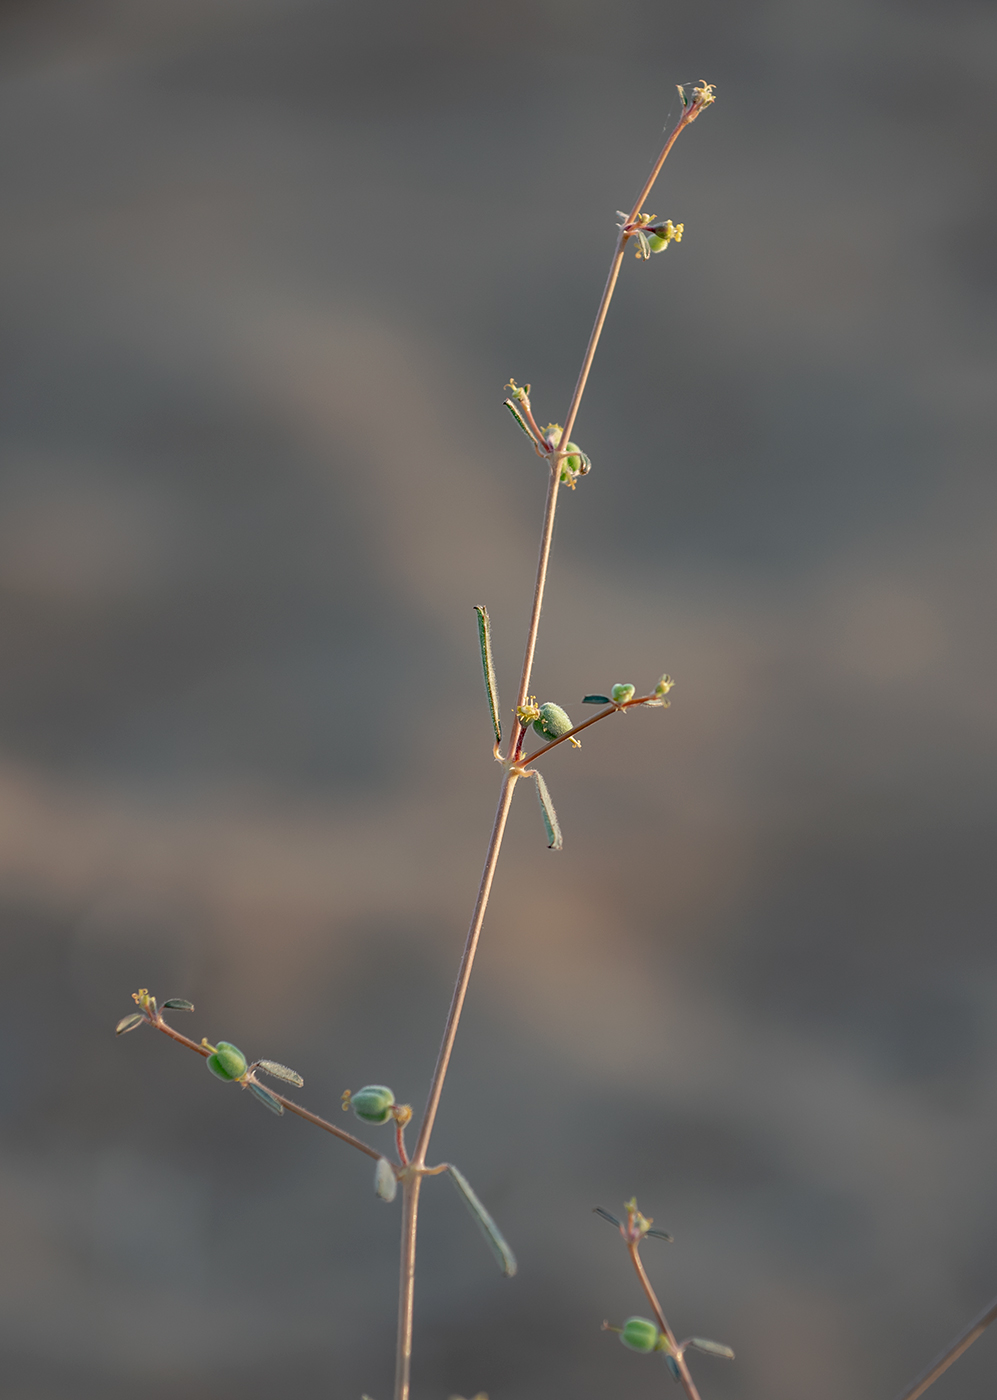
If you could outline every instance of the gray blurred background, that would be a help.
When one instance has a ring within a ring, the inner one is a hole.
[[[36,0],[0,10],[2,477],[0,481],[0,871],[3,927],[2,1372],[9,1400],[261,1400],[390,1394],[399,1212],[374,1198],[368,1159],[212,1080],[195,1057],[148,1031],[113,1039],[138,985],[197,1003],[180,1028],[290,1063],[305,1075],[304,1103],[334,1115],[343,1089],[381,1081],[422,1106],[497,795],[471,605],[490,605],[504,704],[514,699],[544,486],[542,469],[500,403],[508,376],[531,382],[539,420],[562,419],[616,231],[677,111],[676,82],[714,81],[719,101],[680,141],[649,208],[687,225],[684,243],[644,266],[628,258],[576,434],[596,469],[562,505],[534,688],[575,714],[585,691],[676,676],[673,708],[607,723],[547,764],[566,849],[547,852],[533,794],[520,794],[432,1152],[459,1163],[503,1225],[521,1261],[517,1279],[502,1280],[448,1183],[426,1186],[417,1313],[417,1400],[487,1391],[493,1400],[641,1400],[673,1391],[659,1359],[626,1353],[599,1325],[647,1311],[614,1232],[590,1213],[633,1194],[678,1243],[645,1250],[674,1328],[730,1342],[739,1359],[695,1363],[705,1400],[887,1400],[997,1289],[997,1007],[993,596],[997,487],[993,473],[997,8],[980,0],[506,0]],[[984,1400],[997,1388],[997,1336],[988,1336],[934,1390],[939,1400]]]

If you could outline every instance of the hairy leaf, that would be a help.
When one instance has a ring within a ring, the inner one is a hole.
[[[695,1337],[690,1339],[690,1344],[701,1351],[721,1357],[733,1360],[735,1356],[734,1351],[728,1346],[709,1339]]]
[[[500,704],[492,655],[489,617],[486,606],[476,606],[475,610],[478,615],[478,626],[485,685],[495,737],[496,744],[501,743]]]
[[[262,1085],[250,1080],[248,1086],[253,1093],[266,1107],[279,1116],[284,1112],[283,1106],[275,1096]]]
[[[503,1273],[509,1278],[517,1272],[516,1259],[492,1218],[480,1201],[466,1179],[452,1164],[448,1169],[450,1175],[458,1191],[488,1242]]]
[[[279,1063],[266,1060],[259,1060],[256,1067],[262,1070],[272,1077],[285,1081],[299,1087],[304,1085],[304,1079],[293,1070]]]
[[[539,772],[535,770],[534,775],[549,848],[555,850],[561,850],[563,846],[563,839],[557,816],[545,780]]]

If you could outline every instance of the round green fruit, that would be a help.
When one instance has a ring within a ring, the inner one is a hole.
[[[390,1111],[395,1102],[393,1091],[385,1085],[369,1085],[351,1095],[350,1104],[358,1118],[369,1123],[384,1124],[390,1116]]]
[[[627,1319],[620,1333],[620,1340],[627,1348],[644,1353],[650,1353],[657,1349],[659,1338],[659,1332],[657,1326],[649,1320],[637,1316]]]
[[[248,1062],[242,1052],[234,1045],[228,1042],[220,1041],[214,1051],[207,1059],[207,1065],[212,1074],[225,1081],[239,1080],[246,1072]]]
[[[563,708],[552,702],[547,702],[540,706],[540,715],[533,723],[533,727],[536,732],[547,740],[552,740],[563,737],[573,728],[572,722]]]

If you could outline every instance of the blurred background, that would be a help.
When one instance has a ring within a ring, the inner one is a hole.
[[[504,705],[514,700],[544,491],[543,470],[500,403],[508,377],[531,383],[539,421],[563,418],[616,231],[678,110],[675,83],[710,79],[719,100],[678,143],[649,209],[686,225],[685,241],[644,266],[628,258],[576,433],[596,466],[562,505],[534,688],[575,715],[585,692],[674,675],[673,707],[606,723],[545,768],[566,836],[562,855],[548,853],[533,793],[518,799],[432,1152],[461,1166],[503,1226],[521,1261],[517,1279],[503,1280],[446,1180],[425,1188],[416,1315],[417,1400],[656,1397],[671,1386],[659,1360],[626,1353],[599,1325],[647,1311],[619,1241],[590,1208],[638,1201],[677,1241],[645,1250],[674,1329],[729,1342],[739,1359],[694,1364],[705,1400],[888,1400],[997,1290],[997,1060],[994,386],[997,9],[981,0],[612,0],[29,0],[0,10],[2,477],[0,481],[0,897],[2,901],[2,1367],[10,1400],[261,1400],[391,1393],[399,1209],[374,1198],[369,1160],[217,1083],[193,1056],[146,1030],[114,1041],[137,986],[197,1003],[179,1028],[289,1063],[305,1075],[304,1103],[335,1116],[342,1090],[380,1081],[422,1107],[498,793],[471,605],[490,606]],[[994,1395],[997,1335],[982,1339],[931,1394],[977,1400]]]

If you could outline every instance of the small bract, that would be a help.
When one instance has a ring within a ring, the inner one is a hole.
[[[359,1119],[372,1124],[384,1124],[390,1116],[390,1111],[396,1101],[393,1092],[388,1086],[379,1085],[366,1086],[350,1097],[350,1105]]]

